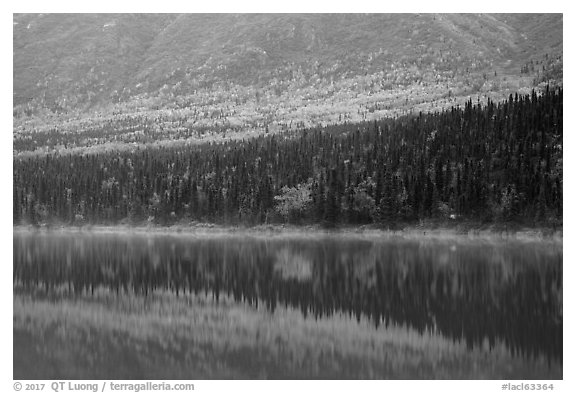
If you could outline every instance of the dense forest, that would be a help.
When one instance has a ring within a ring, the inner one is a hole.
[[[465,105],[440,112],[361,123],[320,127],[293,133],[266,135],[243,141],[231,141],[193,146],[140,148],[133,151],[111,151],[95,154],[50,155],[14,158],[13,207],[13,224],[80,224],[151,223],[162,225],[194,221],[234,224],[280,223],[337,225],[374,224],[386,226],[423,220],[472,220],[489,223],[517,222],[527,224],[562,225],[562,88],[548,89],[541,94],[516,95],[501,103],[489,101],[485,105],[468,101]]]

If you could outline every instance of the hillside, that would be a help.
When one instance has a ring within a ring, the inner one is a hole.
[[[429,219],[452,224],[468,220],[506,225],[511,222],[534,227],[541,225],[555,228],[562,223],[563,166],[562,162],[563,108],[563,89],[547,90],[541,95],[516,95],[503,103],[474,104],[470,100],[465,107],[437,113],[307,130],[290,136],[282,135],[262,136],[248,140],[169,149],[153,148],[132,151],[110,151],[96,155],[53,155],[39,158],[14,157],[13,224],[149,224],[169,225],[194,221],[236,225],[270,224],[277,223],[345,225],[416,223]]]
[[[369,120],[400,115],[415,111],[433,111],[466,102],[469,97],[498,100],[516,91],[527,92],[535,85],[551,81],[562,84],[562,14],[512,14],[500,15],[444,14],[347,14],[229,14],[207,15],[21,14],[14,16],[14,151],[47,150],[164,141],[194,142],[214,138],[244,138],[248,135],[297,129],[322,124]],[[31,137],[30,131],[40,131],[42,135]]]

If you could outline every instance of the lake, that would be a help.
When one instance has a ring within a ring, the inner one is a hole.
[[[420,236],[312,234],[273,235],[259,234],[196,234],[105,233],[74,231],[15,231],[13,264],[14,322],[14,379],[227,379],[231,378],[316,379],[466,379],[562,379],[562,241]]]

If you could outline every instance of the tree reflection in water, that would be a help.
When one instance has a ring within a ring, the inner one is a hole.
[[[168,290],[176,294],[205,292],[217,299],[225,293],[237,301],[257,305],[262,302],[272,312],[279,306],[295,307],[308,317],[323,318],[337,312],[344,312],[357,319],[368,317],[378,329],[392,324],[411,327],[422,334],[429,331],[466,343],[469,348],[494,345],[501,341],[514,356],[528,357],[545,356],[550,360],[562,362],[562,245],[533,242],[442,241],[401,239],[371,240],[332,236],[313,239],[230,236],[212,238],[148,235],[73,235],[72,234],[14,234],[14,290],[34,293],[39,296],[71,296],[94,293],[95,289],[105,288],[121,294],[130,292],[146,296],[157,289]]]

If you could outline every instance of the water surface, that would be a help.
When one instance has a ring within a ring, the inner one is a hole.
[[[324,235],[320,236],[263,236],[233,235],[214,236],[42,232],[14,234],[14,378],[67,378],[237,378],[562,378],[562,244],[557,242],[471,239],[456,237],[447,239]],[[104,362],[103,346],[116,360]],[[159,365],[151,358],[164,359]]]

